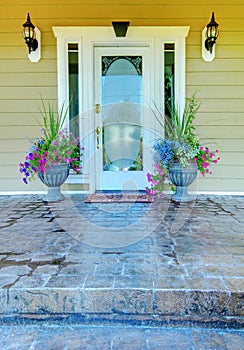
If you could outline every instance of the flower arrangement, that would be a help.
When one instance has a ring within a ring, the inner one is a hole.
[[[157,140],[153,147],[155,166],[155,170],[153,174],[148,173],[147,178],[150,186],[146,188],[146,192],[154,196],[163,194],[164,184],[168,182],[172,189],[172,185],[168,179],[168,170],[171,165],[176,162],[180,164],[180,166],[184,168],[188,167],[193,161],[202,175],[209,174],[213,174],[209,167],[213,164],[217,164],[220,159],[218,150],[212,151],[207,147],[200,145],[199,137],[195,133],[195,128],[193,122],[197,111],[200,105],[199,105],[194,96],[186,100],[185,107],[182,118],[180,116],[175,107],[168,106],[170,114],[170,118],[166,119],[165,124],[163,125],[161,119],[160,120],[156,114],[158,120],[165,128],[165,138]]]
[[[41,112],[43,119],[43,125],[42,130],[43,136],[31,142],[30,150],[26,156],[24,162],[19,163],[21,173],[23,177],[23,182],[26,184],[31,181],[37,176],[38,172],[46,173],[47,169],[56,165],[65,163],[69,164],[70,169],[73,169],[77,173],[81,173],[82,166],[81,165],[81,158],[84,148],[80,146],[79,139],[69,132],[63,126],[68,109],[64,110],[64,104],[56,117],[54,110],[49,103],[47,110],[42,99],[43,112]]]

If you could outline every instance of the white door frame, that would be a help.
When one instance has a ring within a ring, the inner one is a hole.
[[[96,153],[95,130],[96,126],[95,119],[94,82],[94,47],[105,46],[148,47],[150,51],[150,57],[151,61],[150,68],[150,94],[148,102],[149,106],[156,105],[163,109],[163,99],[164,93],[161,78],[164,72],[164,43],[175,43],[175,94],[176,102],[180,111],[183,111],[185,99],[185,39],[189,31],[189,26],[161,27],[157,26],[147,27],[129,27],[127,33],[126,37],[115,37],[113,26],[107,27],[53,27],[54,34],[57,38],[58,91],[58,96],[59,106],[68,101],[68,43],[78,43],[80,57],[79,66],[79,90],[81,105],[80,113],[81,117],[80,128],[81,141],[85,148],[84,155],[84,177],[78,177],[74,174],[74,178],[70,177],[72,182],[88,181],[90,185],[90,192],[93,192],[95,188],[95,151]]]
[[[143,190],[148,185],[147,180],[148,164],[151,168],[151,153],[146,145],[152,142],[152,140],[148,140],[149,132],[144,126],[146,125],[150,127],[150,120],[146,120],[150,118],[150,114],[146,112],[144,106],[146,106],[149,100],[150,93],[149,84],[150,79],[149,70],[150,65],[149,62],[148,47],[130,47],[125,46],[121,47],[116,46],[114,47],[95,47],[94,64],[94,74],[95,88],[94,92],[95,96],[95,102],[101,105],[100,113],[97,113],[96,120],[97,126],[101,128],[103,117],[102,94],[102,86],[101,81],[102,77],[101,66],[101,58],[103,55],[114,56],[142,56],[142,94],[141,115],[142,134],[143,140],[142,144],[143,150],[143,170],[139,171],[103,171],[103,149],[101,140],[102,138],[102,131],[99,137],[101,145],[96,151],[96,190],[120,190],[126,183],[128,187],[124,187],[123,190],[131,190],[136,189]]]

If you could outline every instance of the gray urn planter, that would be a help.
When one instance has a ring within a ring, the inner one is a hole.
[[[38,176],[43,183],[48,187],[48,191],[46,195],[45,195],[43,199],[48,202],[52,202],[64,200],[64,196],[60,191],[60,187],[66,180],[69,174],[69,164],[57,164],[59,165],[54,165],[46,170],[46,173],[40,172],[42,171],[38,172]]]
[[[193,183],[197,176],[197,171],[198,171],[197,167],[195,163],[191,163],[188,167],[182,167],[180,163],[173,163],[169,168],[169,177],[171,181],[176,187],[176,191],[172,196],[172,200],[178,202],[187,202],[192,201],[192,197],[190,196],[188,192],[187,187]]]

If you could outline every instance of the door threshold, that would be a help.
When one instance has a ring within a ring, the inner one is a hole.
[[[95,193],[102,193],[106,194],[110,193],[115,194],[146,194],[146,191],[144,190],[96,190]]]

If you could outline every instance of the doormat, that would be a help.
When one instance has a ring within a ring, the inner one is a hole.
[[[150,195],[146,194],[139,194],[113,193],[92,193],[85,201],[85,203],[136,203],[149,203],[153,202],[153,198]]]

